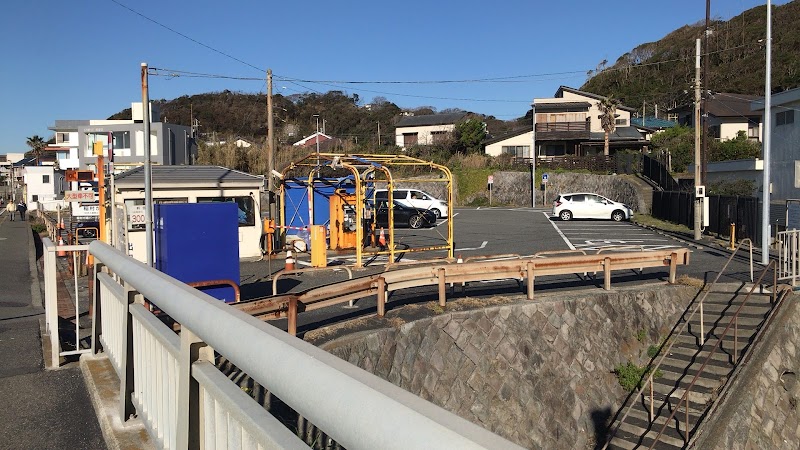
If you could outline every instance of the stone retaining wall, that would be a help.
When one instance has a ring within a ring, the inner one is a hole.
[[[434,403],[528,448],[586,448],[605,436],[608,424],[627,394],[618,384],[613,372],[614,366],[630,359],[643,365],[647,346],[656,343],[667,334],[697,292],[693,287],[660,286],[596,294],[538,296],[536,301],[462,312],[449,313],[391,328],[344,337],[320,346],[332,353]]]

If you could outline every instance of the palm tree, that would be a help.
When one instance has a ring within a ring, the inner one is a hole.
[[[44,140],[41,136],[36,135],[28,137],[26,143],[31,149],[32,154],[36,159],[36,164],[39,165],[39,160],[42,152],[42,148],[46,145]]]
[[[616,117],[618,117],[616,110],[620,102],[612,96],[607,97],[596,104],[601,113],[598,117],[601,121],[601,126],[604,131],[604,155],[609,156],[609,135],[614,132],[616,125]]]

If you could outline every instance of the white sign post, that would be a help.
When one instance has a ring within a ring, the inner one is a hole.
[[[487,188],[489,192],[489,206],[493,205],[492,204],[492,192],[493,184],[494,178],[493,180],[493,175],[489,175],[488,177],[487,184]]]
[[[128,208],[128,229],[138,228],[142,228],[146,225],[147,221],[146,216],[146,209],[145,205],[135,205]]]
[[[546,203],[547,199],[547,184],[549,177],[548,173],[543,173],[542,176],[542,183],[544,188],[543,205],[543,207]]]

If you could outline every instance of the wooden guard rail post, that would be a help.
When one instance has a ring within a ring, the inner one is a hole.
[[[377,315],[381,318],[385,313],[386,296],[389,292],[426,286],[437,286],[439,307],[446,307],[446,283],[461,283],[507,279],[522,280],[527,279],[527,299],[534,300],[534,281],[537,276],[603,271],[605,276],[604,289],[611,289],[611,271],[628,269],[637,270],[646,267],[669,267],[669,283],[675,283],[677,265],[689,263],[689,251],[685,249],[671,250],[627,252],[623,253],[562,256],[546,258],[540,257],[487,261],[483,260],[459,264],[443,264],[430,267],[415,267],[387,271],[380,274],[309,289],[300,293],[280,295],[233,304],[239,309],[250,314],[273,318],[288,316],[290,334],[296,334],[297,314],[303,311],[309,311],[377,294]]]

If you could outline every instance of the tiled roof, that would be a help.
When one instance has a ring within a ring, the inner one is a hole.
[[[397,122],[396,127],[404,127],[425,126],[449,124],[454,124],[458,122],[467,115],[464,113],[454,113],[450,114],[438,114],[404,117]]]
[[[153,186],[162,187],[182,187],[186,188],[195,187],[260,187],[264,182],[263,177],[253,175],[219,166],[198,166],[194,165],[186,166],[169,165],[165,166],[153,165],[151,180]],[[115,176],[115,186],[122,188],[141,188],[144,184],[144,167],[140,166]]]

